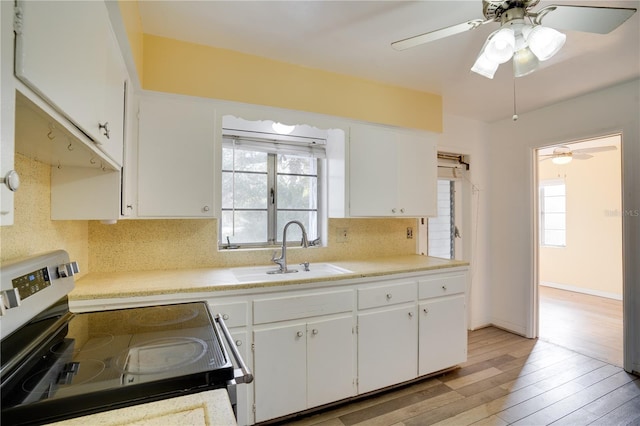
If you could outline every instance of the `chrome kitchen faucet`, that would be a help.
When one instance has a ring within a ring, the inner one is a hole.
[[[288,227],[292,224],[297,224],[301,228],[302,234],[302,245],[304,248],[308,248],[309,244],[306,230],[304,226],[301,222],[296,220],[291,220],[284,226],[283,233],[281,253],[280,257],[276,257],[277,251],[274,252],[271,260],[279,265],[279,269],[266,272],[269,274],[274,274],[289,273],[298,272],[298,269],[288,269],[287,265],[286,250],[287,246],[286,242],[287,242],[286,236]],[[305,270],[309,271],[309,262],[303,263]]]

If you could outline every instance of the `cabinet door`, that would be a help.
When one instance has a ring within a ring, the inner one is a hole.
[[[434,137],[427,133],[368,125],[358,125],[351,128],[349,144],[349,203],[351,216],[371,216],[404,217],[432,216],[436,214],[437,154]]]
[[[396,138],[397,144],[397,197],[396,204],[397,214],[411,217],[424,216],[437,216],[437,148],[434,140],[424,134],[402,133]]]
[[[307,324],[307,392],[308,408],[317,406],[355,395],[354,381],[355,377],[354,358],[354,330],[353,318],[350,316],[341,318],[318,321]]]
[[[86,134],[114,160],[121,164],[122,158],[123,136],[122,127],[124,104],[124,65],[111,28],[107,10],[103,1],[68,2],[18,1],[20,12],[17,27],[15,69],[16,76],[46,100]],[[101,125],[109,129],[109,138],[106,137],[106,130]]]
[[[351,126],[349,144],[349,211],[351,216],[390,216],[394,215],[393,211],[396,207],[397,174],[396,164],[397,160],[393,137],[391,132],[380,127],[360,125],[362,126]]]
[[[138,215],[142,217],[214,217],[214,143],[215,109],[211,103],[199,99],[168,96],[149,96],[140,98],[139,115],[138,179]]]
[[[466,361],[467,341],[467,330],[465,316],[465,296],[461,294],[455,296],[424,301],[419,304],[419,375],[425,375],[446,368],[451,367]]]
[[[254,331],[254,391],[256,408],[255,413],[255,421],[258,422],[297,412],[306,409],[306,325],[303,323],[298,325],[278,327]]]
[[[418,329],[415,306],[411,306],[367,313],[358,314],[358,393],[364,393],[415,378],[417,373],[418,341],[417,337]]]

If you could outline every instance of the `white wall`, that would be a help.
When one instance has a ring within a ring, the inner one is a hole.
[[[461,230],[463,238],[463,259],[471,262],[471,278],[468,309],[469,316],[468,323],[470,330],[491,324],[489,273],[488,237],[489,233],[488,202],[488,172],[487,137],[488,125],[483,122],[445,114],[443,118],[443,131],[438,140],[438,151],[443,151],[469,155],[471,165],[469,173],[469,179],[462,182],[463,200],[471,200],[471,205],[463,205],[463,226]]]
[[[533,150],[538,147],[619,132],[623,133],[622,151],[623,155],[623,209],[628,213],[623,217],[624,269],[625,288],[624,293],[625,319],[628,331],[625,335],[625,369],[640,371],[640,282],[640,264],[637,260],[640,249],[640,144],[640,79],[588,94],[535,111],[521,115],[518,121],[505,120],[489,125],[489,153],[492,166],[489,171],[490,235],[489,252],[492,303],[491,307],[492,323],[531,337],[535,335],[534,300],[533,222],[535,218],[533,206]]]

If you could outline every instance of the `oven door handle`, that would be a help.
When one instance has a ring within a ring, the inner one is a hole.
[[[215,314],[215,321],[219,324],[225,339],[226,340],[234,358],[240,367],[240,375],[236,375],[235,379],[236,383],[251,383],[254,377],[252,373],[246,365],[240,354],[237,349],[234,341],[223,319],[220,314]]]

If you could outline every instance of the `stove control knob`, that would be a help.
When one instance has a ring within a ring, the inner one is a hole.
[[[79,273],[79,268],[77,262],[73,261],[68,263],[62,264],[58,266],[58,276],[61,278],[74,276],[72,275]]]
[[[2,297],[2,302],[3,308],[9,309],[17,307],[21,305],[21,298],[17,288],[14,288],[9,290],[4,291],[1,293]]]

